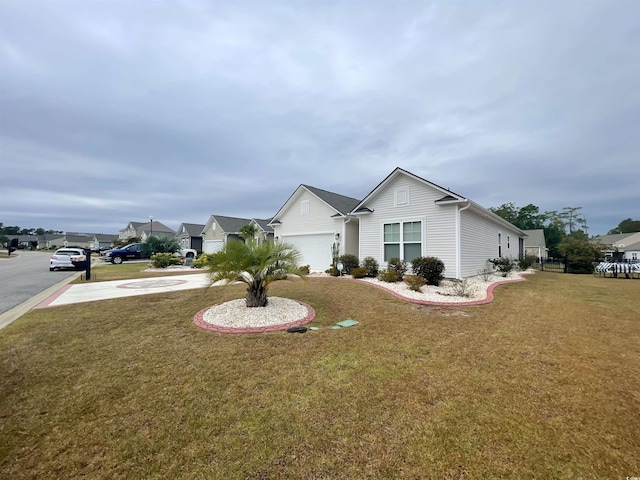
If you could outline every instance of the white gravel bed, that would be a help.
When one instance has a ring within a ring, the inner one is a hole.
[[[468,292],[469,296],[460,296],[456,291],[456,287],[452,281],[444,280],[439,287],[426,285],[422,287],[422,292],[411,291],[405,282],[384,282],[374,278],[364,278],[358,280],[368,283],[374,284],[392,291],[397,294],[410,299],[432,302],[449,303],[462,303],[472,301],[482,300],[486,298],[488,289],[494,283],[512,280],[517,280],[519,277],[518,273],[512,272],[507,278],[496,275],[491,275],[486,282],[480,277],[475,277],[466,279],[466,287],[463,288]]]
[[[263,327],[289,323],[300,320],[307,316],[308,312],[306,307],[293,300],[279,297],[269,297],[267,306],[250,308],[246,306],[245,298],[231,301],[211,307],[204,312],[203,319],[206,323],[225,327],[240,328]]]

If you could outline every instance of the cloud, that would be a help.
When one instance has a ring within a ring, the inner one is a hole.
[[[116,231],[132,220],[144,220],[150,215],[176,228],[180,222],[204,223],[211,214],[266,217],[275,213],[301,182],[355,197],[364,196],[397,165],[489,207],[512,201],[519,205],[536,204],[543,210],[582,205],[592,233],[604,233],[626,217],[638,218],[639,191],[634,181],[640,121],[640,67],[634,46],[640,44],[640,6],[635,2],[390,2],[199,2],[0,2],[0,128],[0,198],[2,223],[68,230]]]

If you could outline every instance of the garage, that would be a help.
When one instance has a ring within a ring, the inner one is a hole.
[[[310,269],[314,271],[324,271],[330,267],[332,260],[331,248],[334,241],[334,234],[318,234],[314,235],[281,236],[281,241],[293,244],[300,252],[302,257],[300,265],[310,265]]]
[[[204,253],[214,253],[222,249],[223,245],[223,240],[207,240],[209,241],[205,241],[204,248]]]

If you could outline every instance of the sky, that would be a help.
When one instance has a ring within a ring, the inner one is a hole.
[[[115,234],[131,221],[146,222],[150,216],[176,230],[181,223],[206,223],[211,214],[252,218],[271,218],[301,183],[362,199],[398,166],[489,208],[513,201],[519,208],[532,203],[544,211],[581,206],[591,235],[604,234],[626,218],[640,219],[640,3],[636,1],[381,1],[249,1],[0,0],[0,221],[6,226]]]

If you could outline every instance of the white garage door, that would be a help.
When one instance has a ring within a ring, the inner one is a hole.
[[[223,245],[223,241],[221,240],[214,240],[212,241],[205,241],[204,249],[204,253],[214,253],[222,249]]]
[[[310,270],[320,271],[324,271],[330,267],[332,260],[331,249],[334,239],[334,234],[319,234],[320,235],[284,236],[281,237],[282,242],[290,243],[297,247],[302,256],[300,265],[310,265]]]

